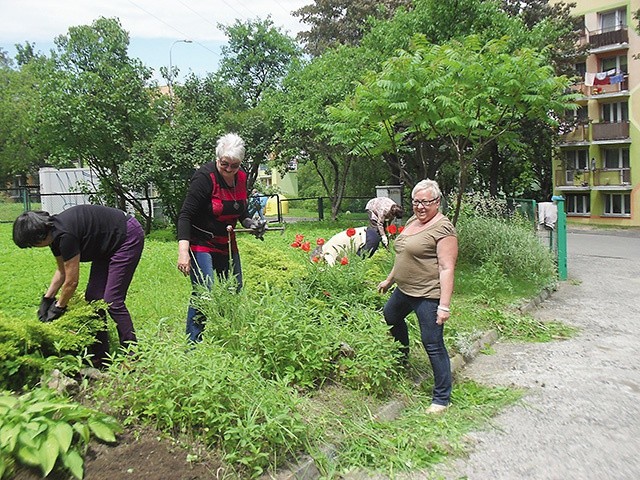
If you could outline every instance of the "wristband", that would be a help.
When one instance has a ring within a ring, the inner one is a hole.
[[[440,305],[438,305],[437,309],[445,312],[450,313],[450,309],[449,307],[445,307]]]

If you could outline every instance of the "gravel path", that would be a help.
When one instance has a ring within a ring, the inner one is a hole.
[[[528,392],[523,401],[496,417],[491,430],[475,433],[470,437],[475,444],[469,457],[446,467],[439,473],[447,479],[467,478],[472,480],[520,479],[595,480],[623,479],[636,480],[640,478],[640,295],[640,231],[571,230],[568,235],[568,259],[569,279],[532,314],[543,320],[559,320],[580,328],[580,333],[570,340],[539,344],[496,343],[494,355],[481,355],[465,368],[462,375],[486,384],[509,385],[526,388]]]

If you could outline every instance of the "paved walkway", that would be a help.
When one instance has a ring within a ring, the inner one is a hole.
[[[469,457],[446,467],[438,476],[424,474],[419,478],[435,478],[481,480],[513,479],[640,480],[640,313],[640,231],[581,230],[570,230],[568,237],[568,280],[533,313],[538,319],[559,320],[578,327],[581,333],[569,340],[538,344],[496,343],[494,355],[481,355],[463,371],[463,375],[486,384],[510,385],[527,388],[528,392],[523,401],[495,417],[491,430],[474,433],[471,437],[475,444]]]

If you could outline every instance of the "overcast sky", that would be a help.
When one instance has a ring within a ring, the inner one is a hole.
[[[154,78],[160,80],[159,68],[171,64],[180,69],[180,78],[191,71],[199,75],[216,70],[221,46],[225,41],[225,36],[217,27],[218,23],[231,24],[237,19],[265,19],[269,14],[275,25],[294,37],[298,31],[307,29],[290,13],[313,0],[0,0],[0,47],[9,53],[12,58],[15,54],[15,43],[34,42],[36,50],[46,53],[54,46],[53,41],[56,36],[67,33],[69,26],[88,25],[100,16],[117,17],[130,36],[129,56],[140,58],[144,64],[154,70]],[[191,40],[188,44],[175,40]]]

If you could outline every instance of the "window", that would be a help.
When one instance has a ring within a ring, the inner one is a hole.
[[[586,106],[579,106],[575,112],[576,120],[579,123],[587,123],[589,122],[588,111],[588,107]]]
[[[605,194],[605,204],[604,215],[631,215],[630,194],[616,194],[612,193],[610,194]]]
[[[565,150],[566,170],[583,170],[587,169],[587,153],[588,153],[586,149],[582,149],[578,150]]]
[[[590,214],[590,196],[587,194],[566,194],[566,204],[567,214]]]
[[[625,122],[629,120],[628,108],[628,104],[625,100],[625,102],[610,103],[606,103],[601,105],[601,121],[603,122],[612,123]]]
[[[575,69],[578,75],[584,78],[585,74],[587,70],[586,66],[586,62],[580,62],[575,64]]]
[[[618,73],[628,74],[628,61],[626,55],[621,55],[610,57],[600,59],[600,71],[604,72],[615,69],[617,74]]]
[[[600,27],[603,33],[611,31],[618,30],[627,26],[626,15],[626,10],[625,8],[602,13],[600,15]]]
[[[630,164],[629,161],[629,147],[624,147],[622,148],[608,148],[604,150],[605,168],[608,169],[628,169]]]

